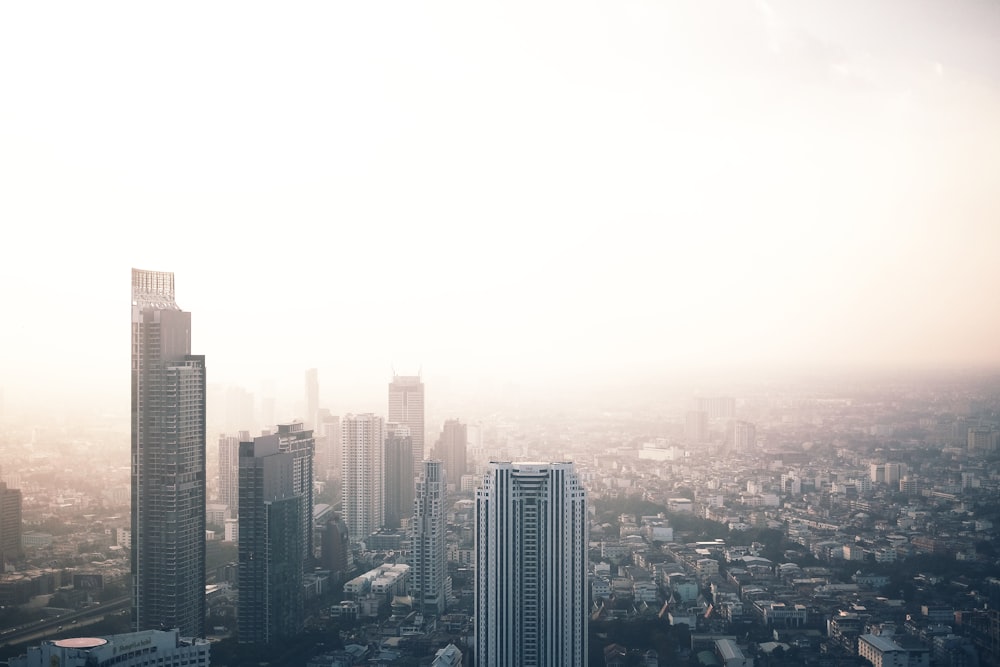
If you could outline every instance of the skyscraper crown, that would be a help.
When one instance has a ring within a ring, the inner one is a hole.
[[[160,272],[132,268],[132,302],[134,306],[179,310],[175,301],[174,276],[173,272]]]

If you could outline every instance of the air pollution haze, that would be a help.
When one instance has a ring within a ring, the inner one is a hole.
[[[347,411],[380,410],[391,373],[423,373],[433,395],[514,388],[528,396],[566,396],[701,372],[992,367],[1000,365],[1000,313],[992,299],[1000,287],[1000,167],[1000,3],[971,1],[858,3],[762,1],[724,3],[232,3],[11,3],[0,8],[0,215],[2,223],[0,381],[8,406],[59,405],[124,414],[128,409],[129,271],[134,267],[175,273],[179,307],[193,314],[193,352],[206,355],[209,381],[258,388],[264,382],[299,397],[305,368],[319,368],[324,399]]]

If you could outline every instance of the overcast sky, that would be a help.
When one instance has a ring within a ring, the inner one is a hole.
[[[324,395],[337,396],[337,412],[378,407],[392,370],[424,373],[460,388],[484,378],[544,384],[559,376],[728,367],[995,365],[1000,363],[1000,2],[627,1],[604,2],[4,3],[0,8],[0,380],[8,403],[92,396],[127,411],[130,268],[174,271],[179,305],[193,313],[194,351],[207,355],[210,382],[240,383],[255,391],[265,377],[300,391],[304,369],[318,366]]]

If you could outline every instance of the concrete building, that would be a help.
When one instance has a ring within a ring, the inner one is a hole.
[[[733,451],[740,454],[752,452],[756,449],[756,428],[754,424],[744,421],[736,421],[733,425]]]
[[[206,640],[181,637],[178,630],[163,631],[150,630],[141,632],[99,637],[83,637],[44,641],[38,646],[29,648],[26,654],[8,660],[9,667],[90,667],[94,665],[113,665],[117,667],[208,667],[210,663],[210,643]]]
[[[509,665],[588,666],[587,632],[588,624],[587,566],[588,528],[585,491],[572,463],[526,463],[492,462],[477,491],[475,619],[476,664],[491,666]]]
[[[174,274],[132,269],[131,384],[132,388],[131,465],[132,502],[131,527],[132,620],[135,631],[177,627],[184,636],[204,637],[205,604],[206,410],[205,357],[191,354],[191,314],[180,309],[174,299]]]
[[[279,435],[271,434],[240,444],[239,471],[240,504],[238,562],[239,599],[238,608],[238,639],[240,643],[268,644],[293,638],[301,632],[304,619],[302,582],[303,578],[301,503],[294,484],[295,453],[282,450]]]
[[[218,500],[227,506],[229,511],[229,518],[236,518],[238,514],[239,491],[238,486],[239,464],[239,442],[250,440],[249,431],[242,431],[236,436],[220,434],[218,444],[219,466],[218,474],[219,494]]]
[[[300,505],[299,518],[301,525],[300,538],[302,542],[302,551],[303,565],[306,571],[311,570],[314,558],[313,510],[314,504],[313,466],[315,445],[312,431],[307,429],[300,420],[284,424],[277,424],[277,434],[279,445],[279,451],[291,453],[293,460],[293,493],[298,499]]]
[[[445,506],[447,496],[445,492],[446,479],[442,462],[433,460],[422,461],[422,473],[417,482],[416,497],[413,506],[411,568],[411,594],[418,609],[439,615],[445,612],[446,601],[445,594],[447,574],[447,564]]]
[[[351,541],[356,542],[362,541],[382,527],[384,519],[383,462],[385,428],[383,418],[370,413],[356,415],[347,413],[341,421],[342,461],[342,492],[341,496],[344,518]]]
[[[22,547],[22,495],[20,489],[8,488],[5,482],[0,482],[0,571],[2,571],[4,563],[18,561],[23,554]]]
[[[461,478],[468,472],[467,455],[468,440],[467,435],[467,427],[458,420],[447,420],[444,424],[440,435],[434,447],[433,457],[442,462],[445,477],[448,481],[450,491],[460,491]]]
[[[685,415],[685,427],[684,432],[686,440],[692,443],[700,443],[708,440],[708,416],[707,412],[697,410],[695,411],[688,411]]]
[[[409,519],[413,514],[414,488],[413,463],[414,463],[412,437],[409,427],[403,424],[387,423],[385,429],[385,437],[383,467],[385,477],[383,485],[384,491],[384,527],[393,529],[400,528],[404,519]]]
[[[416,479],[419,474],[420,463],[425,457],[424,445],[425,441],[425,413],[424,386],[419,376],[404,376],[394,375],[393,380],[388,386],[388,422],[401,424],[409,427],[413,450],[413,472],[412,479]]]

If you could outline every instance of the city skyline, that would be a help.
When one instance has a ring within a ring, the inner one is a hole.
[[[22,65],[0,69],[10,101],[0,112],[0,210],[9,251],[0,267],[6,310],[17,315],[0,333],[0,373],[9,410],[75,396],[90,409],[118,410],[127,387],[120,373],[122,277],[131,265],[173,270],[193,287],[186,303],[197,316],[194,345],[213,359],[209,381],[257,389],[265,379],[301,398],[303,370],[318,368],[325,396],[336,412],[375,410],[378,388],[393,367],[462,394],[482,385],[514,382],[537,396],[587,381],[724,369],[1000,366],[1000,315],[983,301],[1000,286],[1000,271],[989,252],[1000,243],[995,157],[1000,151],[1000,11],[994,2],[885,2],[875,8],[831,3],[749,0],[725,6],[594,5],[565,11],[516,3],[485,7],[404,5],[385,12],[365,5],[302,8],[297,12],[228,6],[162,17],[149,8],[42,11],[30,5],[0,9],[0,61]],[[294,256],[296,271],[244,271],[234,288],[231,264]],[[64,345],[57,332],[66,318],[79,325],[74,345]],[[283,313],[309,313],[314,327],[289,326]],[[264,57],[253,34],[267,34],[275,52]],[[263,308],[278,314],[239,325]],[[237,16],[246,31],[227,30]]]

